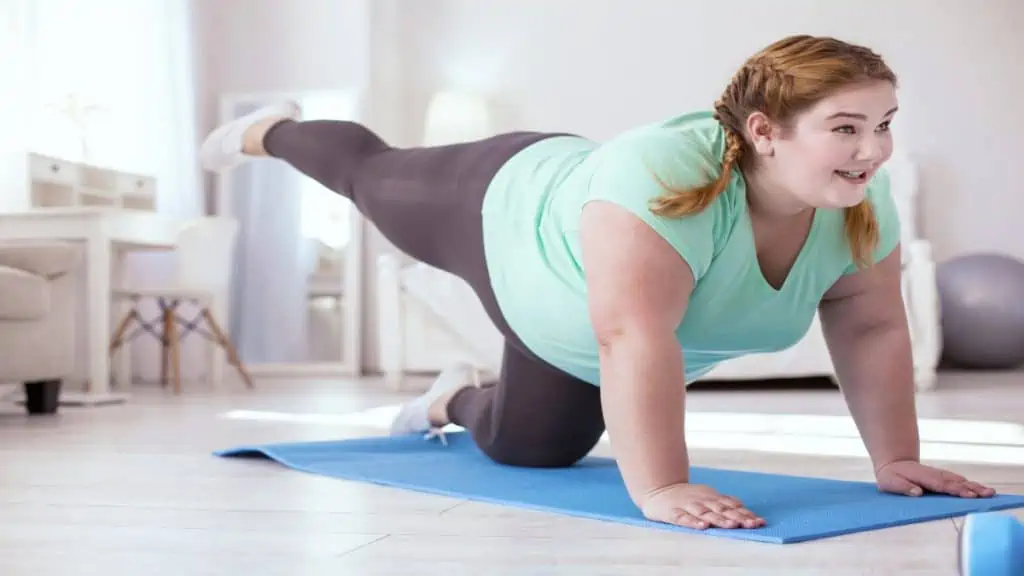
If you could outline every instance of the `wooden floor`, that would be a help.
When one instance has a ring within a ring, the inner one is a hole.
[[[270,462],[217,460],[209,452],[239,444],[321,439],[381,432],[382,416],[372,410],[402,400],[371,380],[356,382],[258,382],[255,393],[239,389],[213,394],[196,388],[177,398],[152,388],[140,388],[129,405],[95,408],[67,408],[56,418],[27,418],[13,402],[0,405],[0,576],[149,574],[154,575],[460,575],[766,575],[955,574],[957,522],[949,520],[785,546],[668,533],[474,503],[322,478],[289,471]],[[689,396],[694,464],[870,480],[870,472],[839,396],[835,391],[692,391]],[[943,375],[940,390],[920,399],[926,456],[1005,491],[1024,492],[1024,375]]]

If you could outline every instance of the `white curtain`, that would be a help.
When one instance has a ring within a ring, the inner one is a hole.
[[[31,92],[34,100],[32,144],[35,149],[131,171],[139,171],[157,176],[159,184],[158,208],[161,213],[185,216],[199,213],[202,205],[195,157],[196,113],[192,55],[191,0],[32,0],[29,19],[32,55],[34,59]],[[81,119],[77,123],[70,118],[73,114]],[[83,137],[88,146],[82,150]]]
[[[260,159],[233,170],[231,194],[232,216],[240,221],[240,231],[231,291],[230,332],[241,360],[250,366],[308,362],[308,287],[315,256],[315,245],[302,235],[302,180],[295,170],[276,160]],[[238,115],[250,112],[250,107],[241,107]]]
[[[24,173],[24,155],[28,148],[27,139],[31,99],[26,87],[30,81],[31,58],[29,28],[30,0],[0,0],[0,128],[0,202],[0,211],[18,210],[26,207],[27,185]]]
[[[155,176],[158,182],[157,207],[160,213],[182,218],[201,215],[204,207],[200,173],[196,162],[197,122],[192,15],[194,0],[12,0],[22,5],[26,30],[25,43],[32,70],[23,91],[29,96],[30,146],[37,151]],[[142,284],[168,282],[173,278],[173,254],[133,254],[127,260],[129,280]],[[153,338],[140,337],[133,346],[133,364],[135,376],[153,380],[159,374],[159,347]],[[185,341],[182,375],[186,378],[198,377],[205,366],[198,343]],[[147,318],[157,316],[154,305],[142,311]]]
[[[29,103],[24,87],[27,82],[29,66],[28,7],[28,0],[0,0],[0,212],[23,208],[26,189],[24,174],[24,154],[27,148],[25,141]],[[21,388],[19,386],[0,383],[0,398]]]

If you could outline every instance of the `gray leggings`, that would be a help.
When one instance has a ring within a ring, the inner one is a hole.
[[[473,142],[434,147],[393,148],[362,124],[344,121],[318,120],[278,123],[264,137],[264,147],[270,155],[285,161],[301,172],[354,202],[359,211],[397,248],[417,260],[463,278],[476,293],[490,317],[505,338],[503,362],[498,381],[457,393],[448,406],[448,415],[454,423],[467,429],[483,452],[501,464],[532,467],[568,467],[591,451],[605,430],[598,388],[556,369],[530,352],[510,329],[497,304],[490,282],[483,247],[481,208],[486,189],[495,173],[508,159],[528,145],[556,134],[529,132],[508,133]]]

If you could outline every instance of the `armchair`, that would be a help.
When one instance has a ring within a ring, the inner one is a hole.
[[[29,414],[51,414],[56,412],[63,380],[73,374],[75,357],[75,281],[72,272],[79,258],[79,249],[71,243],[44,240],[40,241],[0,241],[0,383],[21,383],[24,387],[26,408]]]

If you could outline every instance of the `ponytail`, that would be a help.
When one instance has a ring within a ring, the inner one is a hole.
[[[879,229],[873,208],[869,200],[865,199],[860,204],[844,209],[844,224],[847,241],[850,248],[854,263],[858,269],[865,268],[871,265],[873,261],[872,254],[879,241]]]
[[[731,130],[726,130],[726,146],[723,156],[721,172],[716,180],[701,186],[689,189],[669,189],[669,193],[654,200],[652,204],[652,212],[659,215],[675,218],[701,212],[713,203],[716,198],[723,192],[728,185],[732,175],[732,170],[740,161],[743,151],[743,143],[742,138]]]

